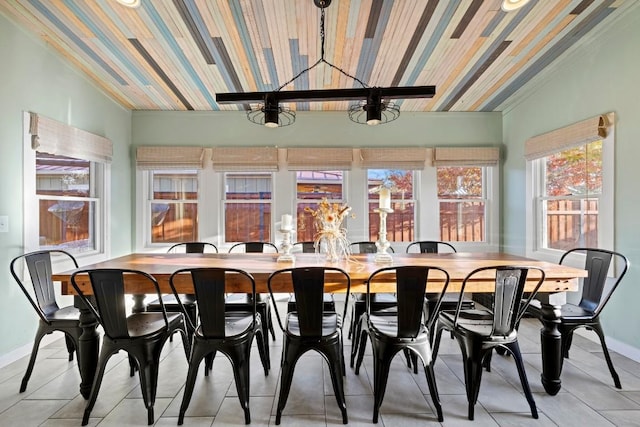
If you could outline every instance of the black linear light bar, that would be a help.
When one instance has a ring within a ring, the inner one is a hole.
[[[331,89],[317,90],[304,90],[261,92],[219,93],[216,96],[216,102],[223,104],[249,102],[263,102],[268,94],[273,96],[276,101],[288,102],[309,101],[318,101],[359,100],[365,99],[373,89],[379,91],[381,96],[385,98],[399,98],[403,99],[418,98],[432,98],[435,94],[435,86],[414,86],[412,87],[386,87],[364,88]]]
[[[321,9],[320,25],[321,53],[320,59],[272,92],[255,92],[221,93],[216,94],[216,102],[220,104],[239,103],[261,103],[247,112],[247,117],[251,122],[273,128],[290,125],[295,122],[295,112],[285,107],[279,106],[280,102],[297,102],[304,101],[309,102],[332,101],[359,101],[349,108],[349,118],[356,123],[374,125],[391,122],[399,117],[401,108],[397,105],[387,99],[433,98],[436,91],[435,86],[391,87],[371,87],[358,78],[351,75],[340,68],[325,60],[325,8],[330,5],[331,0],[314,0],[315,5]],[[360,84],[361,88],[280,91],[285,87],[292,83],[298,78],[321,63],[323,63]]]

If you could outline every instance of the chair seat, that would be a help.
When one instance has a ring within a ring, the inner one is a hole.
[[[576,320],[589,320],[594,318],[594,313],[579,306],[572,304],[568,303],[561,307],[561,318],[562,322]]]
[[[373,330],[384,337],[393,338],[394,340],[403,339],[398,337],[398,326],[397,311],[394,313],[390,312],[382,313],[377,313],[369,315],[369,320]],[[423,324],[418,332],[418,336],[422,335],[427,338],[428,334],[425,326]]]
[[[228,312],[225,316],[225,338],[232,338],[246,333],[252,328],[253,314],[249,312],[242,312],[239,311],[235,312]],[[196,331],[197,335],[204,337],[205,335],[202,330],[202,326],[199,326]]]
[[[135,313],[127,317],[127,326],[129,334],[131,338],[136,338],[153,335],[157,333],[165,328],[165,324],[162,312],[143,312],[139,313]],[[176,325],[182,321],[182,313],[167,313],[167,319],[169,323],[169,329]]]
[[[473,310],[461,310],[458,317],[457,328],[464,334],[465,332],[475,334],[481,337],[491,337],[493,330],[493,315],[489,310],[481,309],[475,309]],[[450,311],[441,312],[440,322],[453,328],[455,313]],[[492,342],[507,341],[511,341],[516,338],[516,331],[507,336],[501,336],[497,335],[491,340]]]
[[[340,323],[339,316],[335,313],[324,312],[322,319],[322,336],[325,337],[333,334],[340,328]],[[298,313],[294,311],[287,314],[285,327],[288,332],[293,335],[301,335]]]
[[[166,294],[168,295],[163,295],[162,300],[167,310],[172,311],[179,310],[179,305],[174,295],[172,294]],[[195,295],[191,294],[179,295],[183,305],[191,305],[196,303]],[[155,299],[147,304],[147,311],[155,311],[160,310],[160,303],[159,299]]]
[[[50,321],[62,326],[67,324],[67,321],[70,326],[79,321],[80,313],[78,308],[71,306],[67,306],[46,314],[46,318]]]

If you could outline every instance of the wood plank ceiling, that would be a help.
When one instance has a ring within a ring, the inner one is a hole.
[[[216,103],[216,93],[274,90],[321,58],[320,11],[311,0],[142,0],[141,7],[130,9],[113,0],[1,0],[0,12],[13,22],[37,35],[124,107],[133,110],[238,110],[247,106]],[[500,9],[501,0],[334,0],[326,10],[325,57],[327,61],[370,86],[405,86],[436,85],[436,95],[430,99],[396,100],[402,111],[501,111],[520,88],[578,43],[588,42],[593,34],[630,8],[634,0],[533,0],[518,11],[506,13]],[[281,90],[361,87],[358,83],[325,64],[320,64]],[[299,110],[348,110],[348,101],[332,102],[300,102],[289,107]]]

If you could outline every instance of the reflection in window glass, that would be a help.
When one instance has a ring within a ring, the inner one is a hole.
[[[393,212],[388,214],[386,221],[387,229],[386,239],[391,242],[408,242],[414,240],[415,230],[415,203],[413,195],[414,172],[409,170],[375,169],[368,169],[367,185],[369,192],[369,240],[377,242],[380,228],[380,216],[375,210],[379,205],[379,195],[377,191],[380,186],[385,186],[391,188],[391,208]]]
[[[540,205],[542,209],[543,229],[542,243],[545,248],[564,250],[579,246],[598,247],[598,207],[599,197],[602,192],[602,141],[596,141],[591,143],[559,152],[541,159],[544,167],[544,194],[541,198]]]
[[[271,231],[270,227],[271,221],[272,179],[272,173],[230,172],[225,174],[225,242],[271,241]]]
[[[98,200],[94,196],[94,185],[92,179],[92,165],[90,161],[36,152],[36,194],[39,200],[39,241],[41,249],[60,248],[75,253],[84,252],[96,249],[96,208]]]
[[[343,204],[343,171],[296,171],[296,180],[297,202],[296,206],[297,222],[297,231],[295,239],[298,241],[313,241],[316,233],[314,222],[314,218],[310,213],[305,211],[307,207],[315,210],[318,206],[318,202],[325,197],[329,202]]]
[[[437,167],[437,185],[439,204],[440,230],[440,240],[447,241],[482,242],[486,240],[486,206],[483,167]]]
[[[198,212],[197,208],[198,188],[198,178],[197,171],[193,170],[181,171],[172,170],[168,171],[152,171],[152,189],[153,199],[150,204],[151,226],[151,242],[156,243],[166,243],[198,240]]]

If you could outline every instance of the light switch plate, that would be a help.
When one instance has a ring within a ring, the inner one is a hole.
[[[8,232],[9,230],[9,220],[8,216],[4,215],[0,216],[0,232]]]

